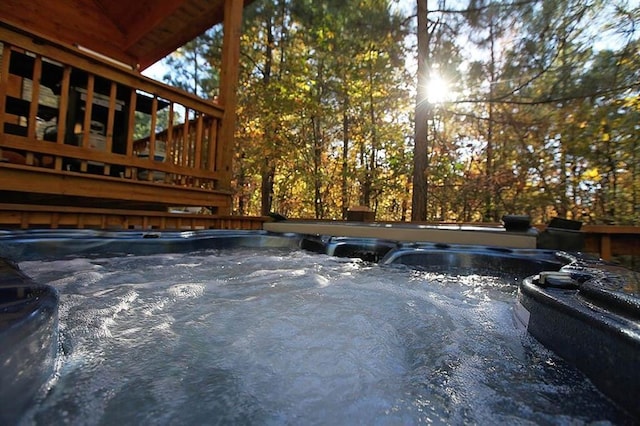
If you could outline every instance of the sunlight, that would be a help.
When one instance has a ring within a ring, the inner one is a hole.
[[[452,100],[452,94],[450,90],[448,82],[444,78],[437,74],[431,74],[428,82],[426,88],[426,98],[429,103],[434,104],[442,103],[448,101]]]

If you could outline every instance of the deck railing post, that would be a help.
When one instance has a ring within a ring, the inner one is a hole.
[[[59,99],[59,104],[58,115],[56,121],[57,131],[56,140],[56,144],[60,146],[64,144],[67,127],[67,122],[66,118],[68,113],[70,84],[72,68],[69,64],[63,67],[63,72],[61,84],[61,91]],[[54,169],[61,172],[63,165],[63,159],[60,155],[55,157]]]
[[[236,119],[237,92],[239,69],[238,71],[243,5],[243,0],[225,0],[224,17],[223,24],[224,28],[219,102],[224,108],[224,116],[217,148],[218,152],[216,156],[217,169],[224,176],[219,185],[221,189],[230,189],[232,172],[231,162],[233,158],[234,138]]]

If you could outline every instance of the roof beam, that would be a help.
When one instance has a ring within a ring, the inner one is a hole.
[[[184,0],[142,0],[126,3],[109,0],[95,0],[103,8],[113,21],[118,22],[125,36],[123,47],[124,51],[135,44],[148,33],[164,21],[166,17],[172,15],[180,6],[184,4]]]

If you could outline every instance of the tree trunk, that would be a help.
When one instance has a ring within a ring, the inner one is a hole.
[[[275,171],[275,167],[271,164],[271,160],[267,157],[265,159],[261,175],[261,215],[265,216],[271,213],[272,204],[273,200],[273,191]]]
[[[429,108],[423,88],[427,87],[429,51],[428,15],[427,0],[417,0],[418,40],[417,92],[416,96],[415,119],[414,161],[412,203],[412,210],[411,217],[412,221],[425,221],[427,216],[427,196],[428,148],[427,144],[428,132],[427,124]]]
[[[346,219],[349,206],[348,203],[348,162],[349,140],[349,135],[348,100],[346,96],[343,105],[343,138],[342,161],[341,203],[342,205],[342,219]]]
[[[368,167],[366,167],[367,173],[365,177],[365,183],[363,186],[363,193],[362,197],[364,206],[371,207],[371,203],[372,193],[374,189],[374,181],[377,167],[376,160],[378,142],[377,141],[376,116],[375,112],[373,90],[374,92],[373,69],[373,56],[374,50],[371,48],[369,59],[369,115],[371,130],[371,149]]]
[[[488,222],[492,222],[497,221],[494,206],[496,195],[496,188],[494,176],[493,148],[494,142],[493,134],[494,116],[493,104],[494,94],[494,89],[496,78],[496,73],[495,44],[493,26],[493,18],[489,24],[490,35],[490,50],[489,79],[490,79],[489,88],[488,119],[487,136],[485,178],[486,186],[485,209],[483,221]]]
[[[321,186],[322,183],[320,174],[321,170],[322,140],[320,133],[320,120],[315,117],[312,118],[313,138],[313,143],[314,153],[313,157],[314,167],[314,198],[315,218],[319,219],[323,218]]]
[[[273,198],[273,192],[275,168],[271,160],[267,154],[261,172],[261,214],[265,216],[271,213]],[[271,79],[271,73],[273,61],[273,46],[274,42],[273,21],[269,18],[267,24],[267,44],[265,54],[265,61],[263,79],[263,84],[265,87],[269,86]],[[270,127],[270,123],[267,123],[264,134],[265,141],[267,144],[271,143],[272,133]]]

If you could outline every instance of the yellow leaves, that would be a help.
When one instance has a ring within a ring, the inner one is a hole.
[[[624,107],[632,108],[636,110],[640,110],[640,95],[636,95],[634,96],[630,96],[624,99],[623,106]]]
[[[608,142],[611,140],[610,131],[609,133],[610,126],[606,119],[603,118],[601,121],[602,137],[602,141],[604,142]]]
[[[593,167],[586,170],[585,171],[582,175],[582,179],[584,180],[591,181],[598,181],[601,179],[600,176],[599,171],[597,167]]]

